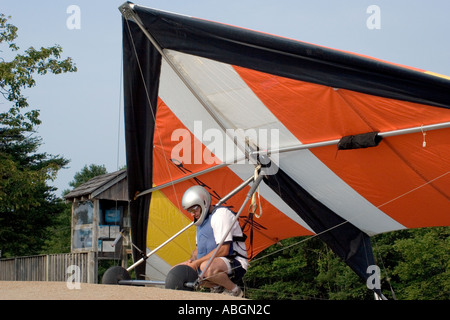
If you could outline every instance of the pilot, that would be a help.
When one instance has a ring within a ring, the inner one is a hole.
[[[189,266],[200,273],[203,271],[218,245],[232,225],[235,214],[225,206],[211,206],[211,196],[205,188],[201,186],[193,186],[186,190],[182,199],[182,205],[183,209],[188,211],[193,217],[196,228],[196,239],[197,245],[190,259],[182,263]],[[213,292],[226,294],[239,297],[243,296],[242,290],[237,284],[245,274],[248,267],[248,261],[247,252],[245,244],[245,236],[242,231],[239,223],[234,223],[222,246],[219,249],[215,257],[210,264],[203,276],[202,285],[208,288]]]

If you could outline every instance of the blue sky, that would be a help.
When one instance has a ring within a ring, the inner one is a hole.
[[[31,106],[41,111],[42,125],[37,128],[38,134],[43,139],[42,152],[63,156],[71,161],[67,169],[61,170],[54,184],[58,189],[58,195],[67,188],[75,173],[87,164],[104,164],[110,173],[126,164],[124,141],[121,60],[121,18],[118,8],[125,0],[51,0],[1,0],[0,12],[12,16],[11,22],[19,28],[18,43],[22,51],[31,46],[38,47],[58,44],[63,47],[63,57],[71,56],[78,67],[78,72],[64,75],[37,77],[37,87],[25,91]],[[252,29],[338,49],[350,51],[443,74],[450,75],[450,21],[447,16],[450,11],[450,1],[444,0],[318,0],[314,1],[288,0],[271,1],[267,0],[141,0],[134,3],[146,6]],[[69,5],[76,5],[80,10],[79,29],[69,29],[66,23],[73,13],[66,13]],[[367,13],[367,8],[375,4],[379,9],[379,29],[369,29],[366,23],[373,13]],[[7,105],[1,100],[0,109],[7,109]],[[0,56],[5,57],[6,53],[2,52]]]

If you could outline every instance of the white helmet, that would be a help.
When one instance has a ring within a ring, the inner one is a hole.
[[[211,202],[211,196],[207,190],[204,187],[196,185],[198,186],[193,186],[186,190],[182,198],[182,206],[185,211],[197,205],[201,207],[201,213],[200,218],[194,221],[194,226],[200,226],[203,222],[207,215],[208,214]]]

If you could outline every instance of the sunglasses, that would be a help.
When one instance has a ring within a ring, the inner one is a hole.
[[[187,212],[191,213],[195,213],[200,207],[199,205],[194,205],[196,206],[193,206],[187,209]]]

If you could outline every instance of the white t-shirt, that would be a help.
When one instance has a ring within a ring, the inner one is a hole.
[[[219,244],[222,239],[226,233],[229,229],[232,223],[235,216],[230,210],[224,207],[222,207],[217,209],[211,218],[211,226],[213,230],[216,244]],[[232,242],[233,250],[239,253],[240,255],[247,256],[246,246],[244,242],[233,242],[233,236],[237,236],[241,237],[243,234],[238,222],[236,222],[233,226],[230,232],[225,239],[224,243],[228,242]],[[244,269],[247,270],[248,266],[248,260],[238,255],[235,259],[239,261]]]

